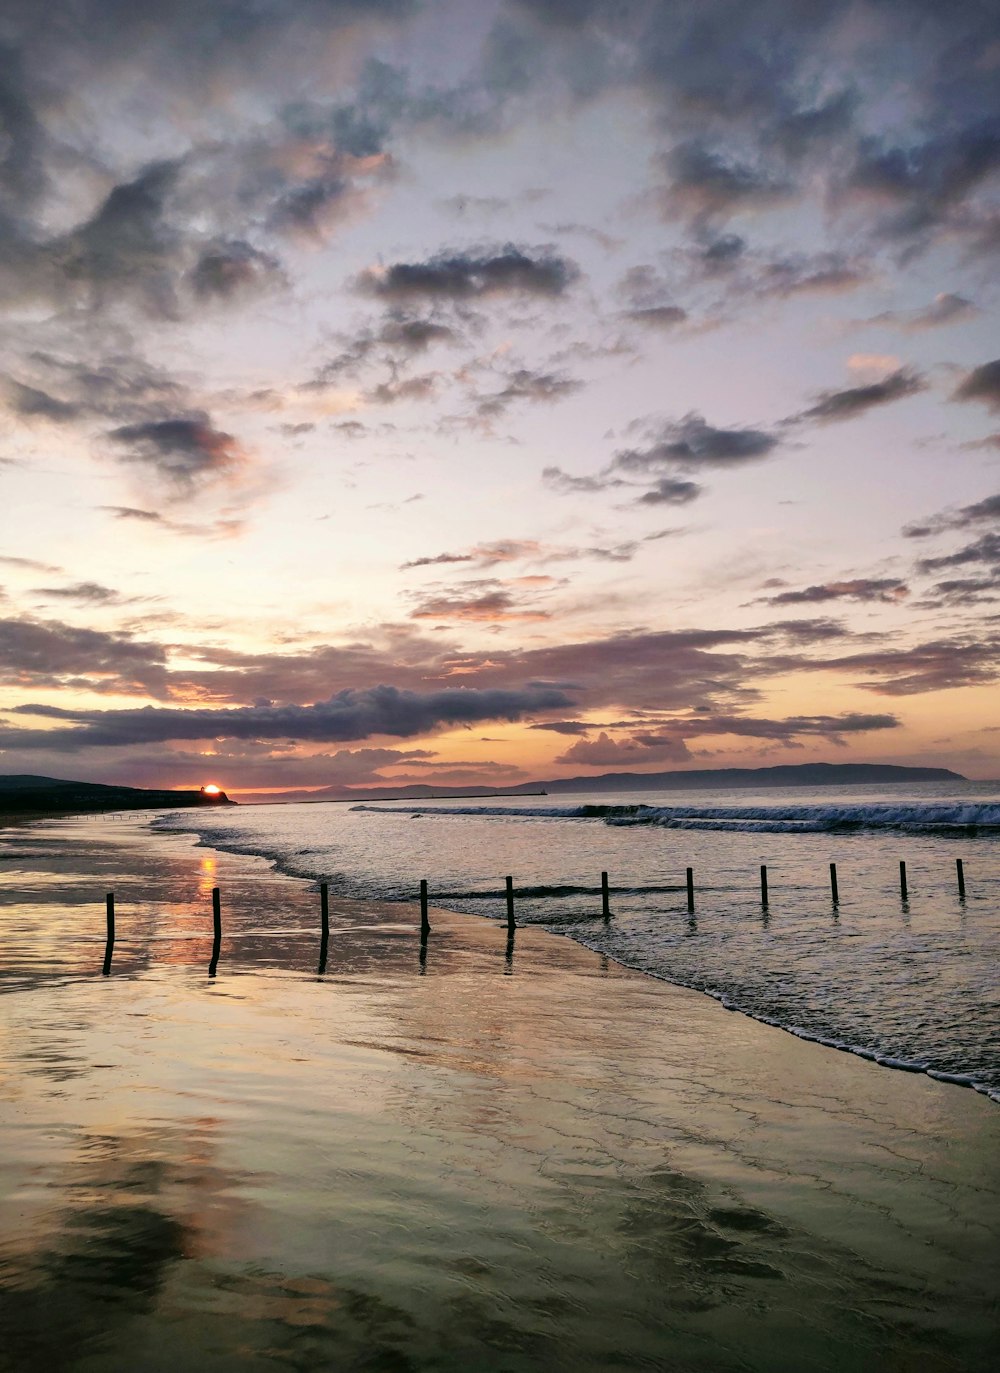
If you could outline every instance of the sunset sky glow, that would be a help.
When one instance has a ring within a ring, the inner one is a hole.
[[[167,0],[150,7],[124,0],[6,0],[0,20],[0,459],[4,515],[0,552],[0,771],[156,786],[218,785],[240,792],[398,784],[497,785],[607,771],[861,761],[945,765],[973,777],[1000,777],[1000,356],[995,310],[1000,233],[1000,16],[992,0],[688,0]]]

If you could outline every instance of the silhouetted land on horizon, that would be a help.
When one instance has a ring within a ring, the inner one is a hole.
[[[18,817],[144,809],[181,808],[235,804],[223,792],[209,796],[200,791],[186,790],[149,789],[73,781],[28,774],[0,775],[0,816]]]
[[[809,763],[768,767],[665,771],[652,773],[621,772],[528,782],[513,787],[446,787],[420,783],[402,787],[345,788],[332,786],[315,791],[289,791],[271,795],[251,794],[253,803],[265,803],[384,800],[461,799],[595,792],[682,789],[747,788],[804,786],[860,785],[968,781],[963,775],[945,768],[911,767],[901,765]]]

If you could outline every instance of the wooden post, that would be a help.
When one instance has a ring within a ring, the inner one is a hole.
[[[768,886],[767,869],[766,865],[760,865],[761,902],[762,906],[768,907]]]
[[[221,897],[219,888],[215,886],[212,890],[213,922],[214,931],[213,938],[213,948],[211,961],[209,967],[209,976],[215,976],[221,948]]]
[[[318,971],[319,975],[325,973],[328,955],[329,925],[328,884],[324,881],[320,886],[321,928],[321,936],[320,957]]]
[[[694,891],[693,868],[689,867],[686,870],[687,902],[687,908],[689,912],[694,912]]]
[[[509,875],[505,877],[506,893],[507,919],[507,925],[509,934],[513,933],[515,929],[513,879]]]
[[[959,857],[956,861],[956,867],[959,897],[964,900],[966,895],[963,860]]]
[[[602,904],[602,914],[605,920],[610,918],[608,874],[606,871],[602,871],[601,876]]]
[[[421,879],[420,886],[421,937],[424,938],[429,934],[431,929],[428,917],[428,887],[426,879]]]
[[[106,895],[106,926],[107,930],[105,956],[102,971],[104,976],[110,975],[115,935],[115,900],[113,891],[106,894]]]
[[[834,905],[839,904],[839,894],[836,864],[832,861],[829,866],[832,900]]]
[[[905,861],[900,860],[899,865],[900,889],[901,900],[905,902],[908,900],[908,891],[906,869]]]

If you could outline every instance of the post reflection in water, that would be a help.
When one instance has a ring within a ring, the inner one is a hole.
[[[261,860],[221,856],[211,875],[226,897],[226,976],[204,985],[205,915],[199,854],[180,836],[128,853],[133,885],[116,873],[129,928],[109,983],[95,975],[100,892],[131,840],[122,834],[115,857],[97,843],[60,882],[10,904],[0,938],[11,981],[0,1087],[0,1368],[115,1373],[119,1370],[352,1369],[583,1373],[668,1367],[765,1373],[857,1367],[987,1368],[996,1270],[996,1198],[987,1183],[1000,1139],[1000,1114],[974,1094],[873,1067],[724,1013],[710,999],[661,984],[530,927],[507,939],[502,925],[435,912],[431,963],[416,909],[339,904],[332,975],[316,978],[316,893],[276,874]],[[78,936],[59,951],[54,913],[70,910]]]

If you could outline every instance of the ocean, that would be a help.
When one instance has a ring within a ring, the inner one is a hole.
[[[420,879],[427,879],[432,904],[506,923],[504,878],[514,878],[516,920],[565,936],[633,969],[706,993],[736,1012],[874,1061],[976,1089],[1000,1103],[1000,789],[995,783],[936,783],[905,787],[675,791],[354,804],[278,804],[170,814],[155,821],[155,827],[195,832],[208,847],[266,857],[287,874],[330,883],[334,897],[416,902]],[[609,873],[611,918],[601,916],[601,871]],[[688,910],[686,870],[693,869],[694,910]],[[838,901],[832,899],[830,863],[837,864]],[[767,866],[767,903],[762,902],[760,866]],[[907,894],[902,898],[899,862],[906,862]],[[961,860],[966,893],[958,891],[957,859]]]

